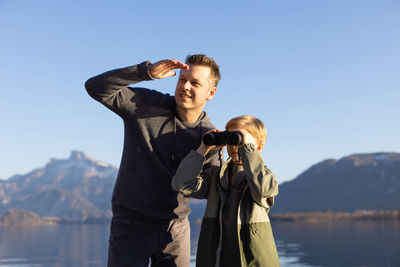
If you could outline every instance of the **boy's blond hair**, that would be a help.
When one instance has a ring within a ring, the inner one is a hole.
[[[264,146],[267,139],[267,133],[266,128],[262,121],[250,115],[242,115],[244,116],[240,116],[230,119],[227,123],[225,128],[228,129],[238,128],[242,128],[246,130],[257,140],[258,144],[260,144]]]

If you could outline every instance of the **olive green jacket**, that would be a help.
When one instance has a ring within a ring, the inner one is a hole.
[[[274,198],[278,193],[278,184],[273,173],[265,166],[261,155],[252,144],[247,144],[239,149],[239,154],[242,160],[244,169],[243,174],[247,182],[242,194],[238,210],[237,223],[239,246],[242,266],[280,266],[277,252],[268,214],[270,208],[274,203]],[[204,156],[192,150],[181,162],[171,184],[174,189],[189,197],[208,198],[205,214],[202,222],[196,259],[196,267],[206,267],[219,266],[219,246],[221,233],[220,224],[220,209],[223,205],[227,195],[229,183],[228,172],[231,160],[226,161],[220,171],[210,177],[201,172],[204,161]]]

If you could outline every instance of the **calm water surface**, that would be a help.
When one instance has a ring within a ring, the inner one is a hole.
[[[276,222],[272,224],[282,267],[338,266],[342,267],[351,266],[375,266],[396,267],[400,266],[400,221],[373,221],[371,222],[335,222],[313,223]],[[67,267],[106,266],[109,225],[67,225],[19,228],[13,227],[0,227],[0,266],[19,267],[38,266],[42,267],[53,266]],[[199,227],[194,225],[192,233],[192,250],[196,251]],[[194,266],[195,257],[193,254],[191,266]]]

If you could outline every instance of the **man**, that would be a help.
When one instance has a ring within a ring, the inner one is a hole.
[[[113,70],[89,79],[85,85],[89,95],[119,115],[124,120],[124,144],[121,162],[112,198],[112,208],[113,214],[109,244],[108,266],[148,266],[150,257],[152,266],[189,266],[190,258],[190,229],[187,217],[190,212],[188,204],[189,199],[171,188],[171,180],[180,162],[192,149],[196,150],[201,143],[201,137],[209,130],[215,128],[203,110],[206,103],[214,97],[220,77],[219,68],[214,60],[204,55],[192,55],[187,57],[186,63],[175,60],[162,60],[153,64],[147,61],[135,66]],[[181,69],[174,96],[143,88],[132,88],[127,86],[146,80],[159,79],[175,76],[175,69]],[[202,172],[206,177],[210,177],[220,169],[222,155],[219,150],[207,157]]]

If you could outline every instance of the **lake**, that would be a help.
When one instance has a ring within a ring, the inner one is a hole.
[[[400,266],[400,221],[345,221],[343,222],[323,222],[313,223],[291,222],[272,222],[275,238],[282,267],[341,266],[339,267],[354,266],[364,267],[375,266],[396,267]],[[109,226],[105,224],[95,224],[91,225],[65,225],[21,228],[15,227],[0,227],[0,266],[15,267],[46,266],[73,267],[106,266]],[[196,249],[199,230],[198,224],[192,227],[192,251]],[[191,266],[194,266],[195,255],[193,255]]]

